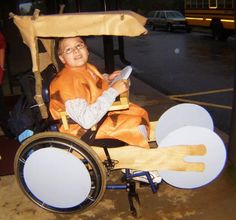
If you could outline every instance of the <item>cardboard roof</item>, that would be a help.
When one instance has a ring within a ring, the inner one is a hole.
[[[52,37],[84,36],[94,35],[95,36],[107,35],[120,36],[130,36],[130,37],[142,35],[148,33],[144,26],[146,22],[146,18],[132,11],[107,11],[105,12],[87,12],[68,14],[42,15],[37,14],[37,13],[32,16],[19,16],[11,14],[13,18],[14,22],[20,31],[24,42],[30,49],[32,58],[33,68],[33,72],[38,71],[38,67],[36,55],[37,53],[37,45],[36,45],[38,37],[43,37],[47,38]]]

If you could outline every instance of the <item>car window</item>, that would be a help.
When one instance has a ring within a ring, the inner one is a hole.
[[[153,17],[155,13],[155,11],[152,11],[148,13],[147,16],[148,17]]]
[[[46,12],[46,5],[45,1],[37,0],[18,0],[20,1],[16,1],[18,2],[18,6],[20,14],[21,15],[32,15],[35,9],[40,9],[40,14],[45,14]]]
[[[166,12],[166,17],[169,18],[184,18],[184,17],[180,12],[176,11],[168,11],[170,12]]]
[[[160,17],[160,12],[159,11],[157,12],[155,17],[158,17],[156,18]]]
[[[165,18],[165,16],[164,12],[160,12],[160,18]]]

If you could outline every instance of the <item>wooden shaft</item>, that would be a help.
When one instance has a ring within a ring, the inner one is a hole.
[[[186,156],[201,156],[206,154],[206,147],[202,144],[198,145],[189,145],[173,146],[162,148],[155,148],[149,149],[143,148],[136,146],[128,146],[113,148],[108,149],[111,159],[118,161],[114,168],[115,169],[127,168],[132,169],[146,171],[159,170],[157,171],[163,170],[190,171],[203,172],[205,168],[205,164],[201,162],[188,162],[184,160]],[[98,155],[102,161],[106,160],[106,156],[104,150],[101,148],[93,146],[93,149]]]

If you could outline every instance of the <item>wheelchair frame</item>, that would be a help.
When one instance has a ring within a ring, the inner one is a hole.
[[[126,169],[122,179],[126,183],[122,184],[107,184],[106,177],[114,169],[115,161],[109,156],[109,148],[104,148],[107,159],[102,162],[96,153],[91,147],[81,140],[74,136],[54,131],[55,132],[44,132],[33,135],[24,141],[17,152],[15,157],[14,168],[18,184],[24,193],[29,199],[42,208],[53,212],[64,213],[81,212],[93,207],[101,200],[105,190],[126,190],[128,193],[128,199],[131,213],[135,216],[140,216],[140,203],[138,195],[136,191],[136,182],[131,178],[139,176],[146,176],[153,194],[157,192],[159,185],[154,183],[149,173],[150,172],[142,171],[134,174],[130,173],[130,169]],[[93,184],[91,187],[91,191],[85,201],[71,208],[59,208],[49,205],[33,194],[28,186],[27,186],[24,175],[24,167],[26,162],[30,155],[38,150],[51,147],[65,150],[73,154],[80,159],[89,170]]]

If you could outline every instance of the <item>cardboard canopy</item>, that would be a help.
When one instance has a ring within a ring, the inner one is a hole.
[[[14,22],[20,31],[24,42],[30,49],[32,57],[33,69],[34,72],[39,70],[36,57],[37,52],[36,39],[39,37],[47,38],[52,37],[85,36],[93,35],[98,36],[104,35],[123,36],[131,36],[129,37],[138,36],[147,33],[147,31],[144,27],[146,22],[146,18],[134,12],[130,11],[107,11],[105,12],[93,12],[70,14],[42,15],[36,14],[33,16],[22,16],[12,15]]]
[[[25,44],[29,47],[32,59],[32,71],[34,72],[36,84],[35,87],[35,99],[40,109],[43,118],[48,118],[47,110],[42,97],[42,83],[41,72],[48,64],[53,63],[57,66],[57,63],[54,54],[54,37],[92,36],[100,36],[104,35],[115,36],[126,36],[133,37],[148,33],[144,26],[146,22],[146,18],[132,11],[117,11],[95,12],[88,12],[68,14],[43,15],[39,15],[40,11],[36,9],[33,16],[20,16],[10,13],[10,17],[12,17],[15,24],[18,28]],[[38,47],[38,38],[42,42],[47,52],[43,54],[39,54]]]

